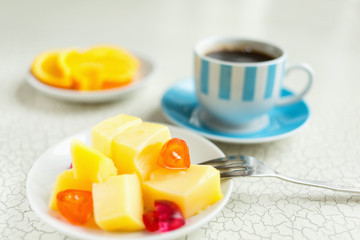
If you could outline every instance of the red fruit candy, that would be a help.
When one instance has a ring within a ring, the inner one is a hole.
[[[77,190],[73,190],[69,189],[58,193],[57,196],[57,206],[58,210],[61,214],[63,216],[70,222],[77,225],[83,224],[91,217],[92,213],[93,206],[92,193],[89,191]]]
[[[173,169],[186,169],[190,167],[190,158],[189,149],[185,141],[179,138],[173,138],[169,140],[162,146],[162,147],[159,154],[158,161],[158,165],[164,168]]]
[[[143,214],[143,221],[145,225],[147,230],[151,232],[155,232],[155,231],[159,230],[159,224],[158,219],[155,215],[155,213],[156,212],[152,211]]]
[[[143,215],[143,219],[145,226],[147,230],[153,232],[158,230],[161,232],[165,232],[173,230],[179,228],[185,224],[185,220],[183,215],[179,207],[174,203],[170,201],[164,200],[155,200],[155,210],[151,212],[148,212]]]
[[[159,200],[155,201],[155,211],[157,214],[159,221],[159,231],[164,232],[176,229],[184,225],[185,223],[184,217],[181,211],[177,205],[173,202],[168,201],[164,200]]]

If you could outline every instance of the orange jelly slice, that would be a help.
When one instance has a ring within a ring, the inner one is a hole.
[[[41,54],[35,58],[31,67],[31,73],[39,80],[46,84],[56,87],[64,88],[68,88],[72,87],[72,81],[66,74],[63,68],[59,64],[59,60],[58,62],[60,50],[54,50],[52,51],[48,51]]]
[[[128,84],[134,79],[139,68],[139,61],[127,51],[123,49],[114,47],[103,47],[95,47],[89,50],[87,53],[92,55],[95,59],[103,65],[103,67],[100,71],[100,75],[102,79],[104,88],[115,86],[119,86]]]
[[[103,67],[101,63],[97,61],[92,55],[87,53],[83,53],[75,49],[70,49],[72,50],[67,50],[63,52],[59,55],[59,64],[73,82],[73,88],[77,90],[87,91],[94,90],[100,90],[102,87],[102,82],[100,76],[100,72]]]
[[[120,87],[128,84],[135,80],[139,67],[139,62],[134,56],[124,49],[113,46],[97,46],[85,51],[80,51],[76,49],[68,49],[61,51],[52,51],[41,54],[35,60],[31,70],[35,77],[46,84],[58,87],[74,89],[82,91],[88,91],[106,89]]]
[[[82,90],[95,90],[111,88],[122,86],[128,84],[133,81],[139,66],[138,60],[124,50],[117,49],[113,47],[96,47],[84,52],[80,52],[76,50],[69,50],[60,55],[60,63],[73,80],[75,89]]]

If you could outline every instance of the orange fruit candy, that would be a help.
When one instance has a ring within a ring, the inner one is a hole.
[[[169,169],[185,169],[189,168],[191,163],[189,149],[187,143],[183,140],[179,138],[173,138],[169,140],[162,146],[159,155],[157,164],[161,167]]]
[[[70,222],[73,224],[79,225],[83,224],[89,220],[92,215],[93,211],[93,203],[92,194],[90,191],[76,190],[69,189],[69,190],[62,191],[57,194],[57,205],[58,209],[62,216],[66,218]]]

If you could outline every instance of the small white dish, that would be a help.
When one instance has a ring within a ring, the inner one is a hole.
[[[224,196],[221,200],[210,206],[199,214],[187,219],[185,226],[173,231],[162,233],[151,233],[146,231],[130,232],[107,232],[94,227],[76,226],[69,223],[62,219],[57,212],[49,210],[48,205],[51,191],[57,174],[69,168],[71,162],[70,147],[71,138],[75,138],[90,145],[90,129],[70,137],[53,146],[40,156],[34,164],[28,175],[26,186],[27,196],[31,207],[38,216],[45,222],[62,233],[76,238],[92,240],[95,239],[115,239],[119,240],[123,239],[138,240],[164,240],[175,239],[186,235],[195,230],[206,223],[216,215],[225,205],[231,194],[234,182],[230,179],[221,180],[221,190]],[[211,159],[224,156],[224,153],[214,144],[200,136],[187,130],[172,126],[169,126],[172,137],[178,137],[183,139],[188,143],[190,151],[190,155],[192,163],[197,163]]]
[[[51,97],[62,100],[74,102],[85,103],[97,103],[111,101],[118,99],[125,96],[127,94],[145,86],[150,82],[154,73],[156,69],[155,63],[147,57],[137,54],[133,54],[140,62],[140,68],[137,76],[135,80],[131,83],[122,87],[111,89],[91,91],[82,91],[67,89],[63,89],[54,87],[46,84],[40,81],[30,73],[26,77],[27,82],[33,87],[43,93]]]

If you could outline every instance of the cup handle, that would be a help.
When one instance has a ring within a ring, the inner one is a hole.
[[[313,80],[313,73],[312,69],[309,64],[303,63],[296,63],[287,67],[284,78],[290,71],[298,69],[303,70],[307,73],[308,80],[306,85],[304,89],[298,93],[293,94],[295,95],[290,96],[280,97],[277,102],[276,105],[281,106],[292,104],[297,102],[302,99],[304,95],[308,92],[312,84]]]

